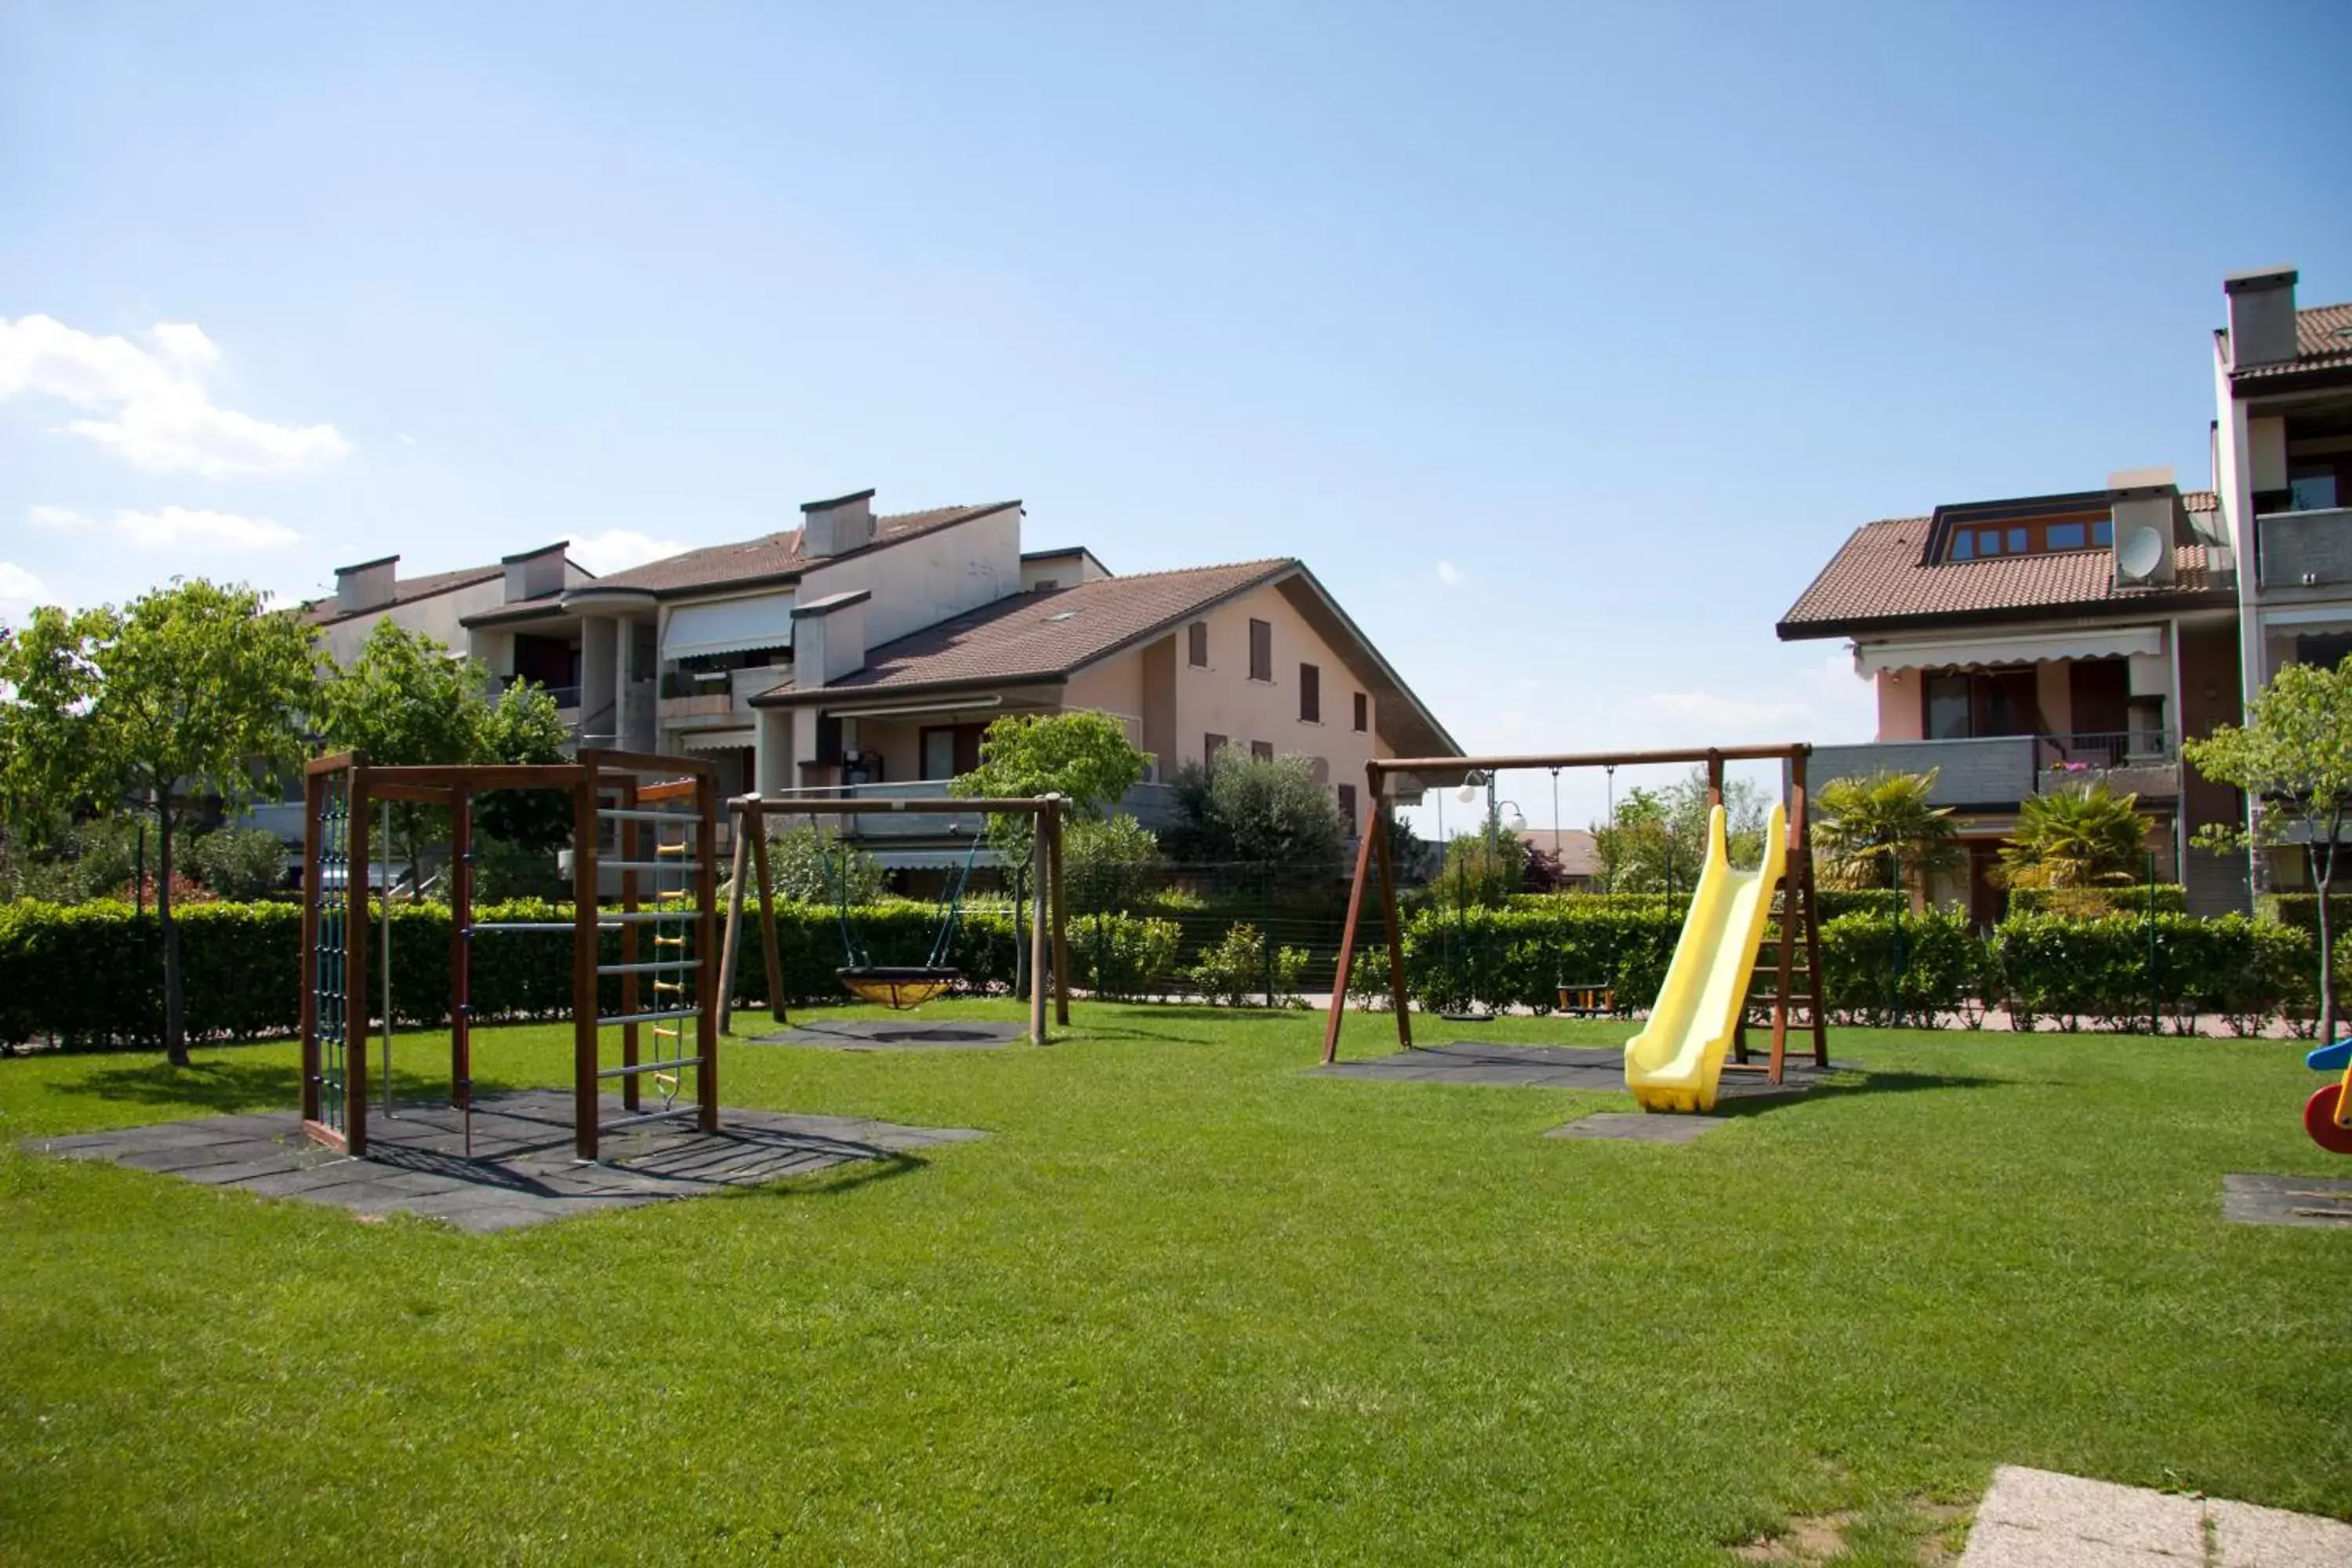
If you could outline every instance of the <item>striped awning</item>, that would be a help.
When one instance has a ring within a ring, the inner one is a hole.
[[[756,743],[756,731],[751,728],[684,732],[677,737],[679,743],[688,752],[710,752],[753,748]]]
[[[1981,635],[1930,640],[1855,643],[1853,653],[1857,674],[1871,678],[1883,671],[1907,668],[1967,668],[2034,663],[2039,661],[2158,655],[2163,652],[2163,629],[2155,626],[2128,626],[2009,635]]]

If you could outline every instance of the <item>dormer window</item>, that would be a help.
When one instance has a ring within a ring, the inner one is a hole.
[[[2111,515],[2099,511],[2027,520],[1974,522],[1964,520],[1955,521],[1948,532],[1945,560],[1958,562],[2109,548],[2113,542]]]

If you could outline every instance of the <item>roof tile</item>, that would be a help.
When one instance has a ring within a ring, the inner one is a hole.
[[[1856,624],[1966,616],[2046,608],[2058,611],[2127,605],[2154,597],[2168,599],[2225,591],[2202,544],[2175,545],[2176,584],[2157,590],[2116,586],[2109,552],[2105,549],[1926,564],[1922,561],[1931,518],[1915,517],[1880,521],[1859,527],[1782,618],[1778,631],[1783,639],[1833,636]],[[2189,511],[2212,511],[2217,500],[2211,492],[2186,492],[2182,499]]]
[[[745,580],[772,578],[798,573],[812,563],[802,555],[803,529],[793,528],[754,538],[689,551],[602,577],[574,592],[629,591],[664,595],[722,586]],[[874,545],[890,543],[1020,504],[1015,500],[975,506],[951,506],[877,517]]]

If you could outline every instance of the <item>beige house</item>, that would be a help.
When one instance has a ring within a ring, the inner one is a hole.
[[[1083,547],[1023,552],[1019,501],[877,515],[869,491],[804,505],[801,528],[676,556],[466,617],[472,651],[501,677],[541,679],[576,670],[578,730],[583,739],[626,749],[706,753],[719,763],[723,788],[770,793],[854,787],[938,787],[976,762],[980,733],[997,716],[1086,709],[1118,716],[1160,780],[1223,745],[1311,758],[1352,820],[1360,816],[1362,763],[1374,755],[1455,753],[1458,747],[1303,563],[1287,558],[1119,578]]]

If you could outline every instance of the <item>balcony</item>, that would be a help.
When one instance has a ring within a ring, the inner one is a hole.
[[[756,666],[727,671],[694,672],[674,670],[663,673],[659,681],[658,717],[665,721],[711,716],[751,715],[751,698],[791,682],[793,674],[791,664],[773,666]]]
[[[2261,590],[2266,594],[2300,589],[2334,588],[2342,591],[2352,586],[2352,507],[2263,514],[2257,521]]]
[[[2178,798],[2181,789],[2177,739],[2169,731],[1893,742],[1814,748],[1807,778],[1814,789],[1840,778],[1876,774],[1936,773],[1929,798],[1934,805],[1962,810],[2005,811],[2039,794],[2100,782],[2149,800]]]
[[[829,819],[843,825],[850,838],[872,847],[896,841],[967,837],[983,826],[982,813],[904,815],[883,810]],[[927,780],[789,791],[775,798],[789,798],[793,795],[879,799],[950,799],[948,780]],[[1176,822],[1175,790],[1168,784],[1143,783],[1131,787],[1118,803],[1118,813],[1131,816],[1155,833],[1164,832]],[[786,815],[778,823],[779,827],[797,821]]]

